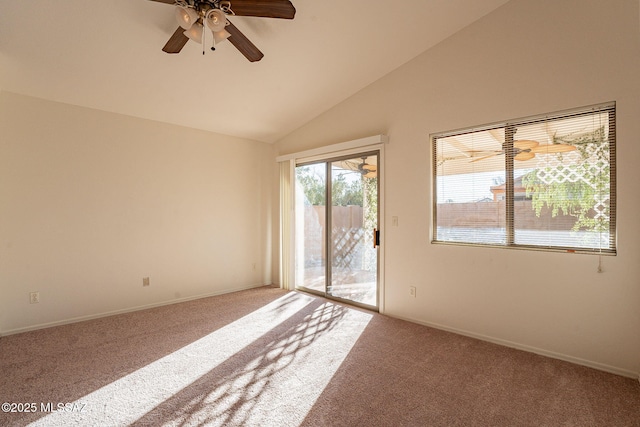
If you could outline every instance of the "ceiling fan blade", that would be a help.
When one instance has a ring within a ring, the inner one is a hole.
[[[482,149],[474,150],[476,149],[472,149],[468,150],[464,150],[463,152],[467,154],[487,153],[501,153],[504,151],[502,150],[486,149]]]
[[[182,27],[178,27],[177,29],[162,49],[164,52],[172,54],[179,53],[189,39],[188,37],[183,34],[184,30]]]
[[[242,16],[265,17],[272,18],[293,19],[297,10],[289,0],[231,0],[231,9],[235,15]]]
[[[264,54],[241,32],[231,22],[226,21],[230,23],[224,29],[232,35],[228,39],[249,61],[254,62],[261,60],[263,58]]]
[[[542,154],[561,153],[568,152],[576,150],[575,146],[567,144],[550,144],[548,145],[542,145],[532,148],[531,151],[535,153]]]
[[[175,0],[149,0],[152,1],[168,4],[175,4]]]
[[[540,144],[536,141],[532,140],[515,140],[513,143],[514,147],[524,150],[525,149],[531,149],[536,147]]]
[[[521,152],[515,155],[514,158],[516,160],[520,161],[524,161],[529,160],[535,157],[535,155],[533,152],[527,151],[525,152]]]
[[[476,158],[472,158],[474,159],[469,162],[475,162],[483,160],[500,155],[503,152],[496,152],[498,153],[491,154],[489,155]]]

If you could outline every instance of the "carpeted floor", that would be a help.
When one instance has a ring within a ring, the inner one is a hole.
[[[300,293],[267,287],[0,338],[0,402],[14,403],[0,411],[1,426],[42,425],[121,426],[125,425],[174,426],[534,426],[640,426],[640,382],[634,380],[406,322]]]

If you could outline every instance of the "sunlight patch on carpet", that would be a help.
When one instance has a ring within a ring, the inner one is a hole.
[[[77,400],[83,408],[82,412],[54,412],[31,425],[126,425],[137,422],[147,425],[290,425],[302,421],[344,360],[371,318],[371,314],[332,303],[303,294],[292,292],[216,331],[144,367]]]

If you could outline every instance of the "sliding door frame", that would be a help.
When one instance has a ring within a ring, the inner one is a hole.
[[[281,285],[282,287],[285,275],[292,283],[285,285],[290,289],[296,289],[295,276],[295,224],[293,220],[295,205],[295,169],[297,165],[313,163],[365,153],[378,152],[379,169],[378,182],[378,224],[380,236],[380,245],[378,249],[378,286],[377,293],[378,311],[384,314],[385,290],[384,272],[385,258],[385,226],[384,178],[385,174],[384,159],[384,148],[389,138],[385,135],[379,135],[371,137],[364,138],[319,148],[277,157],[276,161],[280,163],[289,162],[289,184],[287,189],[281,188],[281,191],[289,191],[288,195],[281,194],[281,200],[286,199],[290,201],[290,205],[280,210],[281,238],[281,244],[289,247],[281,248],[280,253],[290,258],[280,259]],[[284,218],[287,214],[290,217]]]

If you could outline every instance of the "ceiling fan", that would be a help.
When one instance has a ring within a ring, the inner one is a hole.
[[[377,177],[377,166],[375,165],[367,164],[366,161],[366,157],[362,158],[363,162],[358,165],[358,169],[362,176],[366,178],[373,178]]]
[[[352,160],[347,160],[341,163],[342,167],[351,172],[355,172],[359,173],[362,177],[367,178],[373,178],[377,177],[377,166],[375,165],[366,163],[367,157],[362,157],[362,163],[357,163]]]
[[[206,27],[213,33],[213,45],[211,49],[215,51],[215,44],[228,39],[250,62],[260,61],[264,55],[250,40],[227,19],[227,15],[290,19],[294,18],[296,10],[290,0],[149,0],[176,6],[176,19],[180,25],[163,48],[164,52],[172,54],[179,53],[190,39],[204,45]]]
[[[513,142],[513,151],[514,159],[520,161],[526,161],[534,158],[536,154],[548,154],[569,152],[576,150],[575,146],[567,144],[550,144],[540,145],[537,141],[529,140],[517,140]],[[483,160],[503,154],[505,154],[505,145],[503,144],[502,150],[493,150],[471,151],[474,152],[491,152],[491,154],[480,157],[473,158],[470,162],[475,162]]]

